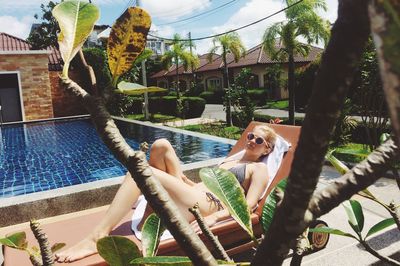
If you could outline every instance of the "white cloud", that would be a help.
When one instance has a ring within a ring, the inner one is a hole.
[[[12,16],[0,16],[0,32],[4,32],[9,34],[20,38],[25,39],[28,37],[30,31],[31,25],[34,19],[33,17],[27,16],[20,19],[17,18]]]
[[[36,9],[42,4],[46,4],[49,3],[49,0],[31,0],[27,1],[21,0],[14,1],[6,0],[0,0],[0,5],[2,9],[2,11],[0,12],[19,11],[28,10],[33,8]],[[127,1],[125,0],[96,0],[91,2],[95,3],[97,5],[111,5],[127,3]],[[53,0],[53,2],[62,2],[59,0]]]
[[[191,14],[192,12],[197,11],[203,10],[211,5],[211,0],[181,0],[167,1],[151,0],[142,1],[142,6],[152,15],[150,16],[166,21],[171,21],[175,20],[180,17]]]
[[[283,2],[274,0],[250,0],[240,9],[227,20],[227,22],[219,26],[216,26],[211,29],[210,35],[220,33],[243,26],[256,21],[273,13],[280,10],[284,7]],[[284,12],[242,30],[237,31],[240,36],[243,43],[247,49],[251,48],[261,43],[261,40],[266,28],[270,25],[276,22],[285,20]],[[333,22],[336,18],[337,8],[337,0],[327,0],[328,10],[327,12],[322,12],[321,16]],[[197,53],[202,54],[208,52],[212,46],[212,42],[209,38],[208,40],[204,40],[196,42],[197,48]]]

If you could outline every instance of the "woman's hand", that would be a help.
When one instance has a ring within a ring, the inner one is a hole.
[[[217,223],[217,217],[214,213],[207,216],[203,217],[203,220],[205,224],[209,227],[210,227]],[[201,232],[201,229],[196,220],[192,222],[191,225],[195,232],[197,233]]]

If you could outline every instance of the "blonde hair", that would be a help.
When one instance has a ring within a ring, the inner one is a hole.
[[[263,136],[262,136],[271,146],[271,151],[272,151],[275,145],[277,137],[275,130],[265,125],[258,125],[253,129],[256,129],[260,130],[263,134]]]

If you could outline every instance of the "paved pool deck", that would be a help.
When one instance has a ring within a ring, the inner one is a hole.
[[[303,258],[302,265],[325,266],[347,265],[351,266],[366,265],[387,265],[365,251],[354,239],[332,235],[326,248],[316,253],[311,254]],[[393,225],[385,230],[374,235],[368,240],[369,244],[380,253],[400,261],[400,233],[396,226]],[[369,187],[369,190],[381,200],[387,203],[394,199],[397,204],[400,202],[400,193],[395,180],[388,178],[381,178],[376,183]],[[364,212],[365,219],[364,234],[371,226],[384,219],[389,217],[389,214],[379,205],[369,200],[356,195],[355,198],[361,202]],[[346,232],[352,232],[350,226],[348,225],[346,215],[343,207],[339,206],[321,218],[331,226]],[[328,185],[332,182],[339,176],[335,170],[329,166],[324,166],[318,185],[318,190]],[[97,211],[109,207],[103,206],[70,214],[66,214],[54,217],[42,219],[41,223],[45,224],[70,217]],[[251,259],[252,250],[235,256],[236,261],[247,261]],[[19,224],[12,227],[16,231],[21,228],[27,224]],[[284,261],[284,265],[290,265],[290,256]],[[9,231],[10,227],[0,229],[0,233],[5,230]],[[0,254],[0,264],[2,258]]]

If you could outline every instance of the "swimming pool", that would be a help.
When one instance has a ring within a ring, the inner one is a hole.
[[[3,126],[0,130],[0,198],[4,198],[14,196],[65,187],[124,175],[126,170],[113,156],[99,138],[89,118],[84,119],[55,121]],[[118,127],[130,146],[137,150],[141,142],[145,141],[150,144],[160,138],[166,138],[171,142],[183,164],[197,162],[226,156],[231,148],[231,144],[195,136],[195,134],[184,134],[174,130],[170,130],[160,127],[154,127],[142,124],[116,120]]]

